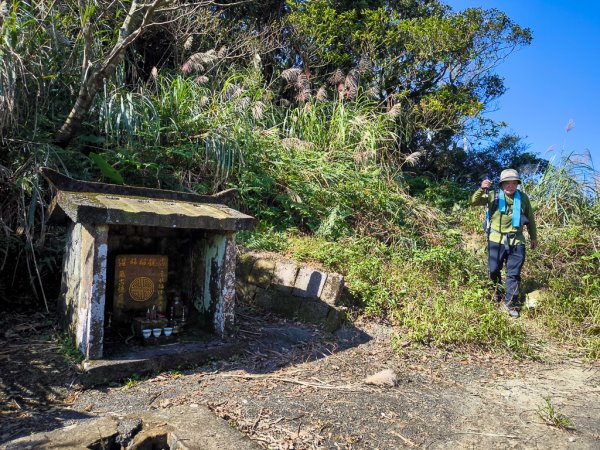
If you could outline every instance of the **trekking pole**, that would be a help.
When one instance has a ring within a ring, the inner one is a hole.
[[[490,217],[489,202],[489,188],[485,188],[484,190],[486,199],[485,220],[484,230],[487,235],[489,236],[490,223],[491,219]],[[487,173],[486,173],[481,176],[481,181],[489,180],[489,177]]]

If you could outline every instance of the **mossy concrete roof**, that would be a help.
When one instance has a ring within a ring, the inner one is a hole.
[[[42,173],[57,190],[50,208],[51,215],[57,218],[66,216],[74,222],[97,224],[111,224],[193,229],[204,229],[232,231],[253,228],[255,220],[251,217],[219,202],[225,196],[202,196],[190,193],[178,193],[173,191],[83,182],[66,177],[45,168]]]

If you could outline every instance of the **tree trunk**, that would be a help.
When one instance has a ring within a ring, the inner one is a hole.
[[[122,62],[125,50],[140,36],[145,27],[151,24],[153,13],[168,0],[155,0],[146,4],[134,0],[127,16],[122,25],[117,42],[108,56],[106,56],[100,65],[92,65],[89,59],[91,55],[84,56],[84,66],[80,90],[74,105],[67,118],[55,136],[55,142],[64,149],[76,135],[82,123],[89,111],[96,95],[103,81],[112,75],[117,65]],[[91,36],[84,35],[84,39],[91,39]]]

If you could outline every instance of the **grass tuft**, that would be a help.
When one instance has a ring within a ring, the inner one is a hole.
[[[548,425],[560,429],[565,430],[573,428],[573,424],[571,420],[565,415],[557,410],[550,396],[545,396],[543,405],[539,406],[536,412],[539,417]]]

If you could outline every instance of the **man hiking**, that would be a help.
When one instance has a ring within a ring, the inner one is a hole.
[[[486,232],[488,236],[488,266],[490,279],[497,285],[501,280],[501,270],[506,261],[506,280],[504,301],[503,305],[510,316],[516,318],[520,316],[517,309],[521,276],[521,270],[525,260],[525,239],[522,228],[527,225],[531,248],[535,248],[537,244],[537,232],[534,214],[529,198],[526,194],[517,189],[521,181],[518,172],[512,168],[501,171],[500,182],[500,189],[496,191],[489,191],[492,182],[488,179],[481,181],[481,187],[471,196],[471,206],[487,206]]]

